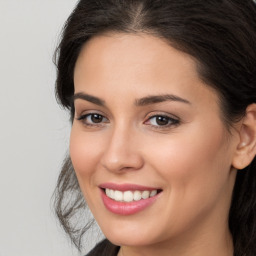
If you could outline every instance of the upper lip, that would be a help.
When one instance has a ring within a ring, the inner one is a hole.
[[[143,191],[148,190],[146,191],[160,190],[159,188],[146,186],[142,185],[135,184],[123,183],[125,184],[108,183],[103,183],[98,186],[102,189],[109,189],[121,191],[134,191],[138,190],[139,191]]]

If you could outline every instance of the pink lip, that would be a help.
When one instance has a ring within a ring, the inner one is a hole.
[[[101,196],[104,204],[107,209],[111,212],[115,214],[122,215],[131,215],[139,212],[143,210],[149,206],[154,203],[161,193],[159,193],[156,195],[147,199],[143,199],[138,201],[128,202],[119,202],[107,197],[103,189],[101,188],[107,188],[115,190],[124,191],[130,190],[131,191],[138,190],[140,191],[147,190],[151,191],[157,189],[155,188],[151,188],[143,186],[131,184],[122,184],[122,185],[110,183],[105,183],[100,185],[101,191]]]

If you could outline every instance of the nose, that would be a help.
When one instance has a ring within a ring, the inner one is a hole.
[[[144,164],[142,153],[139,148],[138,137],[135,132],[133,132],[129,129],[120,127],[113,130],[106,143],[106,147],[101,159],[101,165],[109,171],[119,173],[120,171],[135,170],[139,170]]]

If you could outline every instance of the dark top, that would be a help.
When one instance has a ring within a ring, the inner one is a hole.
[[[119,246],[114,245],[106,239],[96,245],[86,256],[117,256],[118,252],[120,248]]]

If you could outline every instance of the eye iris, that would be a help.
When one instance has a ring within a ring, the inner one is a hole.
[[[94,123],[98,123],[102,122],[103,118],[104,117],[98,114],[93,114],[91,117],[92,122]]]
[[[167,125],[169,121],[170,120],[166,117],[162,116],[157,116],[156,119],[156,123],[159,125]]]

